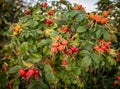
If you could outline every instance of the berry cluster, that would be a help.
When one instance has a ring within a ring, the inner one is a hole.
[[[47,18],[46,23],[47,26],[53,24],[53,19],[48,19]]]
[[[71,31],[70,27],[69,29],[68,26],[62,26],[64,27],[60,28],[60,31],[67,33],[70,33]]]
[[[23,30],[20,25],[16,25],[13,30],[13,36],[15,36],[19,34],[19,33],[23,31]]]
[[[94,47],[94,51],[95,49],[98,53],[109,52],[110,48],[110,42],[105,42],[103,38],[102,40],[99,40],[99,45],[95,45]]]
[[[79,50],[79,48],[74,46],[70,46],[65,52],[66,55],[70,55],[72,53],[77,53]]]
[[[30,69],[26,70],[23,68],[22,67],[19,71],[19,73],[23,78],[27,79],[33,76],[34,78],[38,78],[39,76],[40,70],[38,69]]]
[[[102,24],[106,24],[108,20],[107,15],[108,17],[108,12],[107,11],[103,11],[102,16],[101,16],[97,14],[91,13],[89,14],[89,18],[97,22]]]
[[[60,38],[61,39],[56,39],[56,41],[52,43],[51,53],[52,51],[52,53],[61,52],[64,50],[68,43],[68,41],[67,40],[63,40]]]
[[[83,8],[82,5],[77,5],[73,7],[73,10],[81,10]]]

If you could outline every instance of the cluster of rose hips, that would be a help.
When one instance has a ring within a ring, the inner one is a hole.
[[[53,19],[48,19],[47,18],[46,23],[47,26],[53,24]]]
[[[70,33],[71,32],[71,28],[70,28],[67,26],[62,26],[64,27],[60,28],[61,31],[66,33]]]
[[[94,47],[94,51],[95,49],[98,53],[109,52],[110,50],[110,42],[105,42],[103,38],[102,40],[99,40],[99,45],[95,45]]]
[[[65,54],[68,55],[70,55],[72,53],[77,53],[79,50],[79,48],[74,46],[70,46],[66,51],[65,49]]]
[[[22,67],[19,71],[19,73],[23,78],[27,79],[31,77],[38,78],[40,73],[40,70],[38,69],[30,69],[26,70],[23,68]]]
[[[19,33],[23,31],[23,30],[20,25],[16,25],[13,30],[13,36],[15,36],[19,34]]]
[[[97,14],[91,13],[89,14],[89,18],[97,22],[102,24],[106,24],[108,20],[107,16],[108,18],[108,11],[103,11],[102,16],[101,16]]]
[[[68,42],[67,40],[63,40],[60,38],[61,39],[57,39],[54,43],[53,41],[51,51],[53,53],[62,52],[65,48],[67,46]]]
[[[73,7],[73,10],[81,10],[83,8],[82,5],[77,5]]]

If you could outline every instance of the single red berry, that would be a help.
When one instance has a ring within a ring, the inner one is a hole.
[[[54,68],[52,68],[52,72],[54,75],[55,72]]]
[[[101,16],[99,15],[95,15],[94,18],[95,21],[100,22],[101,20]]]
[[[32,10],[25,10],[24,14],[26,15],[30,15],[31,11]]]
[[[79,50],[80,49],[76,47],[73,52],[78,52]]]
[[[65,66],[68,64],[66,60],[64,60],[63,62],[62,60],[62,65]]]
[[[104,42],[104,39],[102,39],[100,40],[98,41],[102,43]]]
[[[114,86],[118,85],[118,81],[114,81],[113,84]]]
[[[117,76],[117,80],[120,81],[120,76]]]
[[[52,47],[51,50],[52,53],[57,53],[58,51],[56,47]]]
[[[78,5],[77,8],[79,10],[83,9],[82,8],[82,5]]]
[[[57,50],[61,52],[62,51],[66,48],[65,47],[64,45],[59,45],[61,46],[57,47]]]
[[[65,52],[66,55],[69,55],[73,52],[69,49],[67,49]]]
[[[8,69],[8,66],[3,66],[2,70],[3,69],[5,71],[9,70]]]
[[[96,50],[100,49],[99,48],[99,46],[95,45],[94,48]]]
[[[28,71],[24,74],[26,75],[21,76],[24,77],[26,79],[30,78],[30,75]]]
[[[60,45],[56,42],[53,42],[52,45],[52,47],[58,47]]]
[[[40,78],[39,77],[39,76],[40,75],[36,74],[32,76],[36,79]]]
[[[104,46],[109,47],[110,46],[110,42],[106,42],[105,41]]]
[[[106,24],[108,20],[108,18],[102,18],[100,22],[102,23],[100,24]]]
[[[100,48],[103,50],[106,50],[107,49],[106,46],[102,45]]]
[[[24,68],[22,68],[19,70],[19,74],[23,76],[24,75],[26,74],[26,70],[25,72]]]
[[[63,44],[61,45],[67,45],[68,43],[68,41],[67,40],[63,40],[61,43]]]
[[[118,51],[117,50],[117,55],[120,56],[120,52]]]
[[[38,69],[34,69],[34,73],[35,75],[40,73],[40,70]]]
[[[75,48],[74,46],[70,46],[70,49],[73,53]]]
[[[13,88],[13,84],[11,83],[8,85],[9,89],[12,89]]]
[[[34,70],[33,69],[30,69],[26,72],[30,75],[33,75],[34,74]]]
[[[103,51],[103,49],[99,48],[96,50],[98,53],[102,53]]]
[[[115,60],[118,61],[119,61],[119,57],[116,57]]]
[[[109,52],[110,50],[111,49],[108,48],[104,49],[104,51]]]
[[[45,2],[40,5],[44,8],[47,7],[48,3],[46,2]]]
[[[108,8],[111,9],[114,7],[111,5],[109,5]]]
[[[53,10],[49,10],[48,13],[49,15],[53,15],[54,14]]]

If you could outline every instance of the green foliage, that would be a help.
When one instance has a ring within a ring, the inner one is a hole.
[[[4,51],[3,64],[9,66],[8,71],[0,70],[8,75],[8,80],[7,84],[12,81],[13,85],[13,89],[18,89],[22,87],[26,89],[60,89],[65,88],[80,89],[78,88],[85,89],[89,89],[87,84],[90,84],[91,81],[95,83],[100,80],[95,77],[95,76],[100,74],[100,76],[105,76],[104,72],[117,64],[114,59],[116,56],[116,51],[118,51],[111,46],[111,40],[109,36],[114,35],[110,29],[106,27],[106,24],[101,24],[91,20],[88,18],[88,14],[84,10],[84,8],[74,10],[72,5],[66,1],[54,1],[52,6],[42,6],[42,4],[37,3],[34,7],[30,8],[31,12],[29,15],[22,17],[18,23],[12,25],[6,34],[11,38],[10,42],[4,47]],[[36,76],[33,74],[29,74],[30,76],[20,74],[20,69],[25,68],[25,71],[29,71],[29,69],[39,69],[40,73]],[[51,16],[48,12],[51,8],[54,13]],[[106,44],[106,48],[101,48]],[[93,80],[89,80],[89,78],[94,78]],[[96,48],[97,45],[100,48]],[[108,82],[110,81],[105,80]],[[9,61],[8,59],[9,56]]]

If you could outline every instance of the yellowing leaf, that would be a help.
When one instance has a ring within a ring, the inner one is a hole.
[[[24,61],[23,59],[22,62],[24,65],[24,66],[28,67],[32,67],[34,65],[32,63]]]
[[[55,30],[51,29],[46,29],[45,32],[46,35],[49,35]]]

